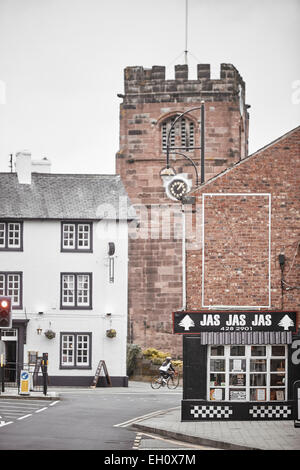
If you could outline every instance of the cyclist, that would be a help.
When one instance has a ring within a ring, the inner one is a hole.
[[[166,357],[166,359],[163,363],[159,369],[162,381],[163,384],[167,383],[167,379],[172,376],[175,371],[171,361],[171,357]]]

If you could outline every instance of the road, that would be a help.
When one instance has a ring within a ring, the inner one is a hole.
[[[182,394],[181,390],[152,390],[148,384],[137,384],[124,388],[73,389],[68,388],[60,389],[60,401],[31,400],[21,399],[15,400],[0,399],[0,450],[74,450],[78,449],[87,450],[127,450],[137,448],[137,433],[129,428],[126,423],[141,416],[158,411],[180,406]],[[145,442],[141,447],[145,448]]]

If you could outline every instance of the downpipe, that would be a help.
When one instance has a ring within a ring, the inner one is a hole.
[[[185,311],[186,309],[186,223],[184,205],[182,202],[182,208],[181,206],[182,214],[182,310]]]

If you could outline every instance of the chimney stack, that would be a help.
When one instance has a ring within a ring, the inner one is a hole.
[[[15,163],[18,180],[20,184],[31,184],[31,153],[27,150],[23,150],[25,151],[19,152],[16,155],[16,159]]]
[[[51,161],[44,157],[43,159],[39,160],[32,160],[31,164],[31,168],[32,172],[45,173],[50,173],[51,171]]]
[[[27,150],[19,152],[16,155],[15,165],[19,183],[22,184],[31,184],[31,172],[42,173],[51,173],[51,161],[45,157],[40,160],[31,160],[31,153]]]

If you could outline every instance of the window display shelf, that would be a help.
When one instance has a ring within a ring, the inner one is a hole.
[[[287,357],[287,349],[283,346],[262,345],[256,346],[250,345],[246,345],[240,348],[225,345],[218,349],[218,353],[222,352],[223,356],[214,357],[208,354],[208,382],[207,393],[211,400],[218,401],[249,401],[254,402],[279,401],[285,401],[287,396],[286,383],[287,373],[286,369]],[[211,346],[212,350],[216,351],[216,347]],[[276,358],[271,354],[276,351]],[[215,393],[216,388],[220,391]]]

